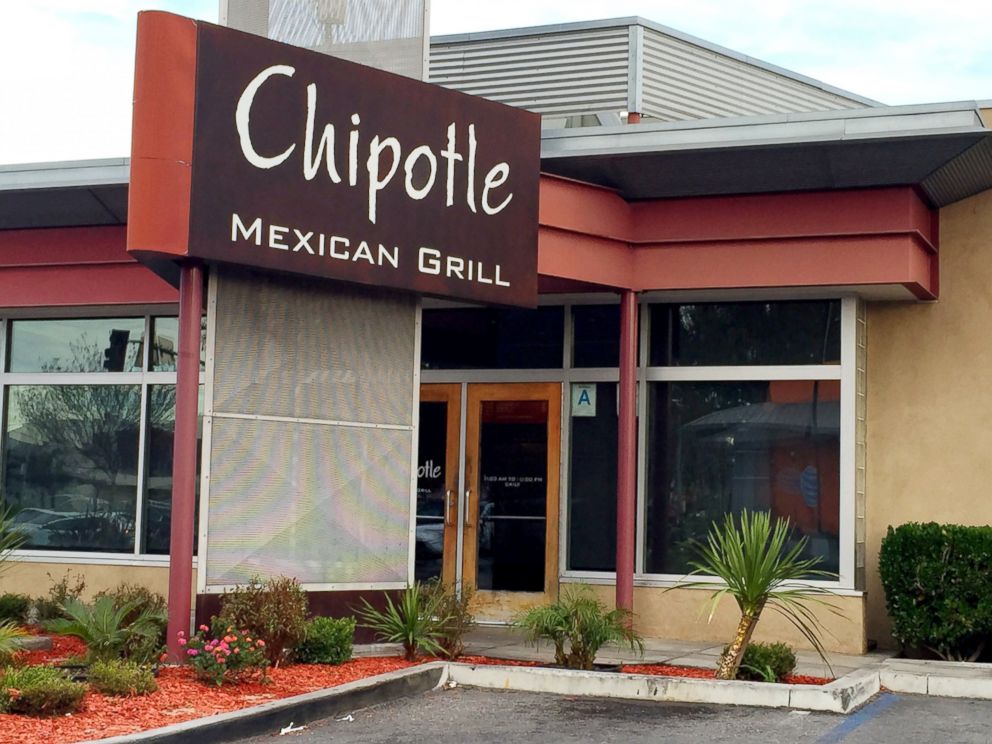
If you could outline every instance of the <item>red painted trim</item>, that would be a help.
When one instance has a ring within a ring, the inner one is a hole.
[[[193,544],[197,451],[197,425],[201,322],[203,306],[203,268],[195,264],[184,264],[180,276],[179,339],[177,374],[171,517],[167,644],[170,659],[177,663],[186,660],[178,640],[180,632],[190,633]]]
[[[619,379],[618,461],[617,490],[616,597],[616,606],[633,611],[633,582],[635,567],[635,535],[637,438],[636,393],[638,317],[637,298],[635,292],[628,290],[621,295],[621,313]]]
[[[628,204],[610,190],[542,176],[538,268],[540,275],[582,284],[639,291],[732,288],[882,285],[914,287],[913,294],[930,299],[937,298],[938,213],[929,209],[911,187],[866,190],[661,200]]]
[[[14,308],[174,303],[178,299],[175,289],[136,262],[125,252],[125,227],[114,226],[0,231],[0,307]]]
[[[129,216],[127,250],[135,254],[146,252],[184,256],[188,254],[189,212],[193,147],[193,128],[197,27],[195,21],[168,13],[147,11],[139,13],[137,32],[129,198]]]

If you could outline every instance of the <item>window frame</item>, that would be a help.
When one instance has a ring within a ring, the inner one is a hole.
[[[83,308],[58,314],[49,310],[37,311],[33,309],[0,313],[0,467],[3,463],[6,441],[5,415],[9,387],[21,385],[135,385],[140,387],[140,418],[135,496],[134,547],[128,552],[113,552],[24,548],[13,551],[10,557],[16,562],[129,565],[144,566],[169,566],[170,554],[144,553],[144,517],[148,476],[148,422],[149,388],[155,385],[176,385],[176,371],[150,371],[151,343],[154,317],[175,317],[179,306],[171,304],[149,306]],[[141,371],[121,372],[98,371],[90,372],[9,372],[12,339],[11,322],[23,320],[52,321],[114,318],[142,318],[144,341],[142,350]],[[0,500],[4,497],[2,490],[6,472],[0,472]],[[206,374],[202,369],[198,380],[201,385],[205,382]]]

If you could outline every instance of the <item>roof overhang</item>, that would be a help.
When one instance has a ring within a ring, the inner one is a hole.
[[[910,185],[919,187],[932,207],[940,207],[992,187],[992,130],[985,128],[978,103],[966,102],[668,123],[552,130],[544,131],[542,142],[542,168],[545,172],[613,189],[628,201],[698,196],[867,188]]]

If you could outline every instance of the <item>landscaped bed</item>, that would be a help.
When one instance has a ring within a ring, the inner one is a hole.
[[[11,744],[34,744],[42,740],[48,744],[63,744],[132,733],[249,707],[271,701],[343,684],[433,660],[429,656],[413,663],[398,657],[368,657],[350,660],[341,665],[299,664],[269,670],[270,683],[251,681],[219,687],[204,683],[187,667],[162,667],[157,678],[159,690],[148,695],[123,698],[106,696],[92,691],[87,693],[80,712],[50,719],[0,713],[0,741]],[[74,637],[54,636],[52,650],[25,652],[22,656],[23,661],[31,665],[57,663],[85,654],[85,645]],[[714,678],[714,670],[657,664],[623,665],[623,673],[702,678]],[[463,656],[458,661],[471,664],[522,666],[539,666],[539,662],[506,660],[479,656]],[[791,676],[785,681],[792,684],[823,684],[831,680],[801,676]]]

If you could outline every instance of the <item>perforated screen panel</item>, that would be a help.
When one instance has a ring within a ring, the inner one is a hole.
[[[382,424],[411,425],[414,376],[414,301],[410,296],[356,289],[336,283],[332,292],[328,284],[278,276],[242,275],[223,273],[218,284],[213,411]]]
[[[295,576],[303,585],[361,585],[405,582],[408,577],[411,515],[416,306],[414,297],[292,277],[256,275],[223,268],[212,271],[213,368],[208,457],[204,583],[207,590],[246,582],[253,576]]]

